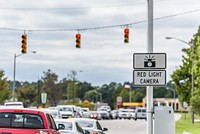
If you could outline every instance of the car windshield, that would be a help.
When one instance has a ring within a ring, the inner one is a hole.
[[[70,107],[64,107],[59,110],[60,111],[67,111],[72,112],[72,108]]]
[[[85,127],[92,128],[93,126],[93,121],[87,121],[79,120],[77,121],[80,127]]]
[[[120,111],[123,112],[127,112],[129,111],[123,110]]]
[[[8,113],[4,112],[6,113],[0,113],[0,127],[6,127],[23,128],[32,128],[43,129],[44,127],[43,122],[40,116],[40,115],[31,114],[25,113]]]
[[[104,108],[100,108],[96,111],[106,111],[108,110]]]
[[[86,109],[82,109],[83,112],[88,112],[88,110]]]

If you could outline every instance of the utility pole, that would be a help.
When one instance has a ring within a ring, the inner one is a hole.
[[[23,55],[27,54],[27,53],[23,53],[18,55],[14,54],[14,65],[13,78],[13,90],[12,94],[13,100],[11,101],[16,101],[16,98],[15,95],[16,97],[15,93],[15,89],[16,89],[15,85],[15,81],[16,69],[16,58]],[[36,51],[30,51],[29,53],[34,53],[35,55]]]
[[[147,52],[149,53],[153,53],[153,0],[147,0],[147,49],[148,47]],[[152,117],[154,116],[152,116],[153,110],[152,112],[153,108],[153,86],[148,86],[146,87],[147,101],[147,134],[153,134],[153,121]]]
[[[41,92],[40,87],[40,80],[38,76],[38,106],[39,106],[41,101],[40,100],[40,90]]]

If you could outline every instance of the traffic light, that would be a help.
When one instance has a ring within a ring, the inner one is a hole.
[[[127,28],[125,29],[124,30],[124,43],[129,43],[129,29]]]
[[[27,34],[22,34],[22,42],[21,40],[22,45],[21,48],[22,48],[21,52],[23,53],[27,53]]]
[[[76,34],[76,48],[80,48],[81,40],[81,34],[77,33],[79,34]]]

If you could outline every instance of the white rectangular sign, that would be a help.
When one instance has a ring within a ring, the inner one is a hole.
[[[164,70],[134,70],[133,73],[133,85],[136,86],[165,86],[166,84],[166,71]]]
[[[136,69],[165,69],[166,67],[166,53],[134,53],[133,56],[133,68]]]

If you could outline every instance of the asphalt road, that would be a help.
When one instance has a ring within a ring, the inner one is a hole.
[[[132,120],[127,120],[123,119],[121,120],[103,120],[99,121],[102,126],[103,127],[104,127],[108,128],[108,132],[107,130],[106,134],[134,134],[132,133],[139,134],[146,134],[146,121],[144,120],[137,120],[137,121],[130,119]]]
[[[132,120],[127,120],[124,119],[120,120],[101,120],[99,121],[102,126],[103,127],[108,128],[108,132],[107,130],[106,134],[146,134],[147,128],[147,122],[144,120],[137,120],[137,121],[130,119]],[[175,121],[179,120],[181,118],[181,114],[175,114]]]

